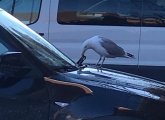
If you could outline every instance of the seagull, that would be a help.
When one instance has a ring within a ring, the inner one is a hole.
[[[114,58],[118,57],[131,58],[135,58],[134,55],[131,54],[125,51],[124,50],[123,48],[119,46],[115,43],[109,39],[98,35],[93,37],[92,37],[84,41],[82,45],[82,50],[81,57],[77,63],[78,64],[82,64],[82,63],[86,58],[85,53],[88,49],[92,49],[93,50],[98,54],[100,55],[100,57],[96,65],[97,67],[100,62],[102,59],[101,65],[98,67],[102,68],[101,67],[103,64],[105,60],[105,58]]]

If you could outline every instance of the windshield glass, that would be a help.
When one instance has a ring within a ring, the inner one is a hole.
[[[18,41],[25,47],[35,56],[41,61],[45,64],[54,68],[60,68],[70,66],[75,66],[75,63],[67,57],[52,45],[40,36],[25,25],[17,20],[10,15],[6,15],[8,14],[4,11],[0,10],[0,25],[2,26],[17,38]]]

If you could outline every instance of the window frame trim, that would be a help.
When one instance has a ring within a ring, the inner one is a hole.
[[[30,23],[29,23],[25,25],[31,25],[36,23],[39,19],[41,11],[42,4],[42,0],[40,0],[39,10],[37,16],[37,17],[34,22]],[[10,13],[11,15],[15,17],[14,15],[15,5],[15,0],[13,0],[12,7]],[[24,21],[19,20],[22,22]],[[30,15],[32,13],[31,11]],[[28,21],[30,22],[30,20]],[[35,0],[33,0],[33,1],[34,1]],[[17,19],[18,19],[18,18],[17,17]]]

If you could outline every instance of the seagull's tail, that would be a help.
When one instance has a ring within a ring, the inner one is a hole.
[[[135,60],[135,56],[129,53],[126,53],[125,57],[130,58],[134,58]]]

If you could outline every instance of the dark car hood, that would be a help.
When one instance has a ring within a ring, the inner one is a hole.
[[[99,87],[104,89],[108,89],[115,90],[132,94],[148,98],[165,102],[165,83],[163,82],[161,82],[147,78],[134,75],[126,73],[113,70],[109,69],[105,69],[99,70],[92,67],[87,67],[80,70],[70,72],[62,74],[60,74],[60,79],[66,81],[78,83],[86,85],[90,87],[90,86],[95,87]]]

